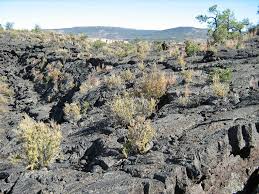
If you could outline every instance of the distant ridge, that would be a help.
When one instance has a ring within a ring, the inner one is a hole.
[[[68,28],[54,29],[50,29],[48,30],[53,30],[58,32],[67,33],[77,34],[81,33],[85,33],[88,37],[93,38],[117,39],[122,40],[147,39],[145,40],[169,40],[182,41],[186,39],[197,39],[202,40],[206,39],[207,35],[207,29],[196,28],[192,27],[180,27],[172,28],[164,30],[142,30],[127,28],[116,27],[94,26],[90,26],[88,27],[76,27]]]

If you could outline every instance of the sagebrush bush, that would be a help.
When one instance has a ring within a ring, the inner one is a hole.
[[[89,102],[85,100],[86,101],[83,101],[81,108],[81,112],[84,114],[87,112],[90,106]]]
[[[136,46],[137,50],[136,48],[137,52],[137,56],[143,63],[143,61],[146,57],[148,53],[150,50],[150,44],[146,41],[141,41],[137,43]]]
[[[49,123],[51,124],[46,124],[42,122],[37,122],[35,121],[27,115],[25,115],[24,119],[20,121],[19,127],[21,130],[20,135],[22,141],[24,145],[24,149],[27,161],[29,166],[27,167],[30,169],[36,169],[47,166],[54,160],[59,152],[59,150],[62,138],[62,134],[60,128],[61,127],[53,122]]]
[[[135,97],[130,96],[127,92],[122,96],[118,96],[113,99],[109,104],[110,109],[111,109],[113,115],[117,121],[119,123],[123,125],[128,125],[132,119],[133,119],[137,116],[141,116],[146,117],[150,116],[155,110],[156,105],[156,101],[153,99],[148,100],[142,97],[141,98]]]
[[[194,72],[193,70],[184,70],[181,72],[183,77],[185,81],[185,82],[190,83],[191,82],[193,78]]]
[[[123,152],[126,157],[129,155],[127,154],[131,152],[134,153],[138,153],[142,154],[146,153],[149,149],[150,148],[149,145],[155,135],[155,130],[152,125],[150,120],[145,120],[145,118],[143,117],[137,117],[137,118],[131,121],[129,126],[128,127],[128,131],[127,140],[128,140],[124,148]]]
[[[179,65],[180,65],[182,69],[185,69],[186,63],[186,61],[185,61],[183,56],[181,55],[182,56],[178,56],[177,61]]]
[[[5,106],[10,102],[11,98],[14,94],[14,92],[9,86],[6,82],[7,77],[2,76],[1,78],[0,76],[0,112],[7,112],[7,108]]]
[[[12,89],[11,89],[7,83],[3,82],[0,80],[0,94],[4,95],[2,96],[11,97],[14,93]]]
[[[230,68],[223,69],[219,68],[215,68],[210,74],[210,76],[213,82],[213,77],[214,79],[217,75],[218,76],[220,81],[223,82],[230,82],[232,78],[232,69]]]
[[[192,41],[188,40],[190,41],[186,41],[185,44],[185,51],[187,55],[188,56],[192,56],[198,54],[196,53],[200,51],[200,47],[199,46],[196,42]]]
[[[121,74],[122,79],[126,81],[129,81],[134,79],[134,74],[130,71],[132,70],[129,69],[122,71]]]
[[[213,77],[213,81],[212,88],[214,92],[214,94],[220,97],[224,97],[228,94],[229,90],[229,85],[228,83],[224,83],[220,82],[220,78],[218,74],[215,74]]]
[[[134,54],[135,50],[134,50],[135,48],[133,44],[121,41],[115,41],[108,45],[108,48],[106,50],[113,55],[118,58],[121,59],[130,55]]]
[[[180,52],[178,47],[174,47],[170,49],[169,53],[171,57],[179,58],[178,57],[180,56]]]
[[[81,108],[79,104],[77,103],[70,103],[72,104],[65,103],[64,112],[64,119],[70,122],[75,123],[81,119]]]
[[[185,87],[184,94],[183,95],[179,97],[179,103],[184,106],[186,106],[190,101],[190,97],[189,99],[190,93],[189,84],[186,84]]]
[[[106,44],[106,43],[100,40],[97,40],[93,42],[92,43],[91,45],[94,50],[99,50],[103,48]]]
[[[159,98],[164,95],[167,89],[168,84],[168,80],[166,74],[155,67],[153,67],[150,73],[144,73],[142,80],[140,82],[140,94],[143,95],[148,98]]]
[[[123,80],[120,75],[111,74],[110,76],[106,77],[105,81],[108,87],[111,88],[121,85],[123,82]]]
[[[48,79],[49,79],[55,82],[60,79],[61,74],[62,75],[61,71],[57,68],[53,67],[50,63],[48,66],[47,64],[47,71]]]
[[[145,65],[142,61],[141,63],[138,63],[137,65],[139,69],[139,70],[143,71],[145,69]]]
[[[85,93],[92,89],[97,87],[99,86],[101,82],[100,81],[97,77],[93,75],[89,75],[87,79],[85,79],[87,80],[83,82],[80,87],[80,93]]]

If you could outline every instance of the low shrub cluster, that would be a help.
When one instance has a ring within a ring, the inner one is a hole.
[[[47,166],[55,159],[59,152],[60,145],[62,138],[62,134],[60,128],[61,127],[53,122],[48,124],[41,122],[37,122],[35,121],[27,115],[25,115],[23,120],[20,122],[19,127],[21,129],[20,134],[21,139],[23,143],[24,150],[29,169],[36,169]]]
[[[220,81],[225,82],[230,82],[232,78],[232,69],[230,68],[223,69],[219,68],[215,68],[210,74],[210,78],[211,78],[213,82],[213,78],[217,77],[218,76]]]
[[[118,86],[122,84],[123,82],[123,80],[120,75],[112,74],[110,76],[106,77],[105,82],[109,88],[117,87]]]
[[[118,96],[116,97],[110,102],[109,107],[118,123],[127,126],[132,120],[138,116],[147,117],[151,115],[155,110],[156,104],[156,100],[152,99],[149,100],[142,97],[141,98],[132,96],[131,97],[129,93],[126,93],[122,96]]]
[[[7,108],[6,107],[9,103],[11,99],[14,94],[14,92],[9,86],[6,82],[7,78],[3,76],[4,77],[0,77],[0,112],[7,112]]]
[[[93,75],[89,75],[87,79],[80,85],[80,93],[85,93],[92,89],[97,87],[99,86],[101,82],[97,77]]]
[[[144,73],[144,74],[139,84],[139,92],[142,96],[143,95],[148,98],[153,98],[157,99],[164,95],[167,89],[168,83],[169,85],[168,78],[165,73],[156,68],[156,66],[154,66],[151,71],[151,72]]]
[[[137,117],[136,119],[131,121],[130,125],[128,127],[128,139],[123,149],[123,153],[125,156],[126,157],[131,153],[139,153],[143,154],[147,152],[149,150],[150,146],[151,145],[149,145],[155,135],[155,130],[152,125],[150,120],[145,120],[145,118],[143,117]]]
[[[198,43],[188,40],[190,41],[186,41],[185,44],[185,51],[187,55],[188,56],[192,56],[198,54],[196,53],[200,51],[200,47],[199,47]]]
[[[75,123],[81,119],[81,108],[79,104],[77,103],[70,103],[72,104],[65,103],[64,112],[64,119],[70,122]]]
[[[214,94],[220,97],[224,97],[228,94],[229,90],[229,84],[227,83],[221,82],[219,74],[215,73],[213,77],[213,81],[212,88],[214,92]]]

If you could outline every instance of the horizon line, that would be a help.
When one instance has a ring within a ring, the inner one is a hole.
[[[68,27],[52,28],[41,28],[44,30],[60,30],[64,29],[79,28],[95,27],[98,28],[96,27],[112,28],[119,28],[124,29],[135,30],[152,31],[162,31],[171,29],[180,28],[188,28],[205,29],[209,29],[207,28],[198,27],[192,26],[178,26],[169,28],[161,29],[148,29],[134,28],[128,27],[114,26],[96,25],[98,26],[90,25],[88,26],[76,26]]]

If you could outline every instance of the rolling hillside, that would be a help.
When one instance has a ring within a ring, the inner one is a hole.
[[[185,39],[206,39],[207,31],[206,29],[203,29],[191,27],[180,27],[163,30],[140,30],[127,28],[113,27],[109,27],[97,26],[95,27],[75,27],[71,28],[53,29],[52,30],[65,33],[71,33],[76,34],[81,33],[85,33],[88,37],[93,38],[117,39],[128,40],[140,39],[157,40],[169,40],[182,41]]]

